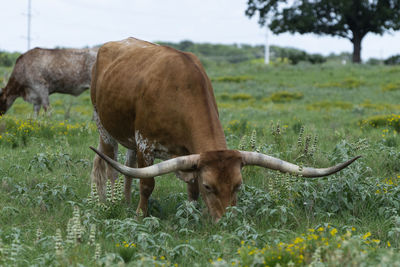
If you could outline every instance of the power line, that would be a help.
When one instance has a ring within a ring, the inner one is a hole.
[[[27,22],[27,49],[30,50],[31,42],[31,0],[28,0],[28,5]]]

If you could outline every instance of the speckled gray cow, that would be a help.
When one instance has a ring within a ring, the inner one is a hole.
[[[5,88],[1,89],[0,94],[0,115],[3,115],[11,106],[16,99],[21,96],[26,101],[33,104],[35,113],[38,114],[41,107],[46,111],[49,106],[49,95],[53,93],[59,93],[70,94],[76,96],[89,88],[91,79],[91,70],[96,58],[98,49],[49,49],[35,48],[23,54],[17,59],[16,64]]]

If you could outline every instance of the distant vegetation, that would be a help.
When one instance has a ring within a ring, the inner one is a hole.
[[[183,41],[179,43],[159,42],[157,43],[166,45],[174,48],[180,50],[194,53],[204,62],[215,61],[233,63],[239,63],[241,62],[264,58],[264,45],[257,45],[253,46],[245,44],[240,44],[226,45],[220,44],[198,43],[194,43],[190,41]],[[295,65],[301,62],[309,62],[313,64],[326,62],[326,58],[319,54],[309,54],[302,50],[275,46],[270,46],[271,61],[280,61],[283,59],[288,59],[288,63]]]
[[[207,61],[211,60],[216,61],[220,61],[232,63],[237,63],[241,62],[260,58],[264,58],[264,46],[260,45],[255,46],[247,45],[241,45],[237,44],[229,45],[217,44],[203,43],[199,44],[186,40],[179,43],[163,42],[156,42],[160,44],[169,46],[182,51],[192,52],[198,56],[202,59]]]
[[[169,46],[182,51],[191,52],[197,55],[205,64],[213,62],[224,63],[239,63],[247,61],[260,60],[260,61],[264,59],[264,45],[233,44],[231,45],[203,43],[196,43],[186,40],[178,43],[166,42],[156,42],[160,44]],[[273,46],[270,47],[270,56],[271,64],[276,65],[289,64],[296,65],[302,62],[307,62],[313,64],[318,64],[326,62],[352,62],[352,54],[348,52],[344,52],[337,54],[332,53],[327,56],[324,56],[320,54],[311,54],[299,49],[288,47]],[[400,55],[394,55],[385,60],[372,58],[365,62],[370,65],[377,65],[381,64],[390,65],[396,65],[400,64]]]
[[[10,67],[14,65],[15,63],[17,58],[19,57],[20,53],[16,52],[11,53],[9,52],[4,51],[0,51],[0,66],[5,67]]]
[[[159,41],[158,44],[169,46],[182,51],[191,52],[197,55],[205,65],[218,63],[240,63],[250,61],[263,63],[264,57],[264,45],[233,44],[229,45],[225,44],[197,43],[187,40],[176,43]],[[296,65],[302,62],[313,64],[319,64],[327,62],[351,62],[352,58],[352,54],[347,52],[336,54],[332,53],[327,56],[319,54],[311,54],[299,49],[288,47],[273,46],[270,47],[270,60],[272,65],[288,65],[286,64]],[[15,52],[12,53],[4,51],[0,51],[0,67],[12,67],[21,53]],[[372,58],[364,63],[371,65],[378,65],[382,64],[389,65],[400,65],[400,55],[394,55],[384,60]],[[242,77],[238,77],[238,80],[231,82],[242,82]]]

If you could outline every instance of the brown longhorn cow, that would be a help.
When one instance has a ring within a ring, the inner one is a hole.
[[[116,177],[113,167],[125,176],[125,197],[129,204],[131,197],[131,186],[132,178],[140,178],[140,200],[137,211],[147,215],[148,201],[155,184],[153,177],[175,171],[179,178],[187,182],[188,196],[189,200],[197,200],[200,193],[212,217],[217,220],[223,215],[227,207],[236,204],[236,195],[242,183],[241,168],[247,165],[255,165],[309,177],[316,177],[330,175],[344,168],[353,162],[356,158],[335,166],[323,169],[305,168],[260,153],[232,150],[228,150],[223,129],[220,122],[211,82],[197,57],[190,53],[183,52],[167,47],[132,38],[120,41],[107,43],[99,49],[96,63],[93,68],[93,77],[91,87],[91,96],[94,107],[94,115],[100,135],[99,150],[92,148],[96,153],[92,173],[92,180],[97,186],[100,197],[104,199],[107,176],[114,182]],[[128,148],[126,166],[115,161],[119,143]],[[163,158],[163,162],[153,165],[154,158]],[[108,167],[107,161],[113,168]]]
[[[23,97],[25,101],[29,102],[33,104],[35,113],[38,114],[42,105],[45,111],[49,106],[49,95],[53,93],[59,93],[70,94],[76,96],[89,88],[91,79],[91,70],[96,58],[97,52],[97,48],[91,49],[51,49],[35,48],[21,55],[17,60],[11,75],[5,88],[1,89],[0,96],[0,115],[4,115],[18,97]]]

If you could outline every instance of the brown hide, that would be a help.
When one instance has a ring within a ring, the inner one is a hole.
[[[135,131],[139,131],[140,135],[167,148],[170,155],[183,155],[215,150],[222,150],[227,149],[224,133],[218,117],[218,112],[211,83],[199,61],[194,55],[178,51],[171,48],[157,45],[132,38],[117,42],[110,42],[100,48],[96,65],[94,69],[91,96],[93,104],[98,113],[99,118],[103,126],[114,139],[129,148],[135,149]]]
[[[17,97],[23,97],[25,101],[32,103],[36,112],[39,112],[41,106],[47,109],[49,102],[48,95],[54,93],[60,93],[69,94],[77,96],[85,90],[89,88],[91,77],[91,69],[96,59],[97,49],[49,49],[35,48],[21,55],[17,60],[11,75],[6,86],[2,91],[0,97],[0,114],[4,114],[11,106]]]

